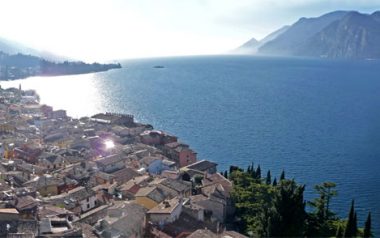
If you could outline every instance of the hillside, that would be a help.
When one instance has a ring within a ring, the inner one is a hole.
[[[371,58],[380,58],[380,47],[378,43],[380,40],[380,10],[371,14],[365,14],[354,11],[336,11],[314,18],[302,18],[289,27],[283,28],[269,35],[253,47],[245,47],[246,52],[255,53],[261,55],[286,56],[301,56],[316,57],[362,59]]]
[[[74,62],[65,61],[59,63],[46,60],[42,58],[34,56],[21,54],[8,54],[0,51],[0,80],[11,80],[24,78],[32,76],[54,76],[59,75],[80,74],[104,71],[106,71],[110,69],[121,68],[121,64],[102,64],[96,63],[88,64],[80,61]]]

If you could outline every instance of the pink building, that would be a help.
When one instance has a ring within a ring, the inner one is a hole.
[[[166,156],[177,163],[180,168],[194,163],[196,162],[196,152],[189,148],[190,147],[186,144],[176,142],[172,142],[172,143],[165,144],[163,150]]]
[[[178,151],[176,150],[178,152],[179,162],[179,167],[182,167],[195,163],[197,159],[196,158],[196,153],[192,150],[188,148],[184,148],[180,147]]]

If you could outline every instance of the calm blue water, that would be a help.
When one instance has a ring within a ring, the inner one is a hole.
[[[306,198],[314,197],[313,186],[324,181],[332,181],[336,183],[340,195],[333,201],[332,208],[342,216],[347,217],[351,199],[355,199],[361,226],[369,210],[373,213],[373,225],[378,235],[380,230],[380,175],[380,61],[340,61],[276,58],[263,58],[235,56],[212,56],[208,57],[187,57],[132,60],[124,61],[124,69],[83,76],[75,76],[51,78],[34,78],[21,81],[27,87],[36,88],[41,94],[42,100],[54,106],[67,108],[71,115],[78,116],[104,111],[124,112],[134,114],[139,121],[152,124],[155,128],[165,130],[178,136],[197,151],[200,159],[207,159],[218,162],[220,171],[233,164],[245,167],[253,161],[256,165],[260,163],[262,170],[271,169],[273,175],[279,175],[284,168],[287,176],[307,185]],[[79,84],[80,90],[72,89],[62,94],[62,87],[69,85],[73,88]],[[155,65],[165,65],[163,69],[152,68]],[[50,94],[44,93],[48,86]],[[87,96],[83,96],[84,90]]]

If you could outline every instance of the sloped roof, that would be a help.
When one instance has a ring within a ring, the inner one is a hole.
[[[127,167],[120,170],[118,170],[110,174],[115,177],[115,179],[118,184],[121,184],[127,182],[135,177],[139,176],[140,174],[136,171],[131,168],[130,168]]]
[[[186,167],[190,169],[192,169],[200,171],[205,171],[213,167],[217,166],[217,164],[213,162],[206,160],[201,160],[187,166]]]

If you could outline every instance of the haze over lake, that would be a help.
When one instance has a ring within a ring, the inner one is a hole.
[[[272,176],[278,177],[282,169],[285,169],[287,176],[307,185],[306,199],[313,198],[313,185],[326,181],[336,182],[339,195],[333,202],[332,209],[338,212],[343,217],[347,216],[351,199],[355,199],[361,226],[368,210],[372,211],[374,232],[379,233],[380,209],[380,177],[378,173],[380,166],[380,61],[373,60],[351,61],[255,57],[249,56],[206,56],[202,57],[181,57],[132,60],[124,61],[122,69],[94,74],[54,77],[38,77],[15,81],[0,83],[2,87],[17,86],[21,83],[23,89],[32,88],[37,90],[41,97],[41,102],[51,105],[58,109],[66,109],[69,115],[74,117],[87,116],[106,111],[134,114],[137,120],[174,134],[197,151],[199,159],[207,159],[217,162],[221,171],[233,164],[245,167],[253,161],[256,165],[260,164],[263,171],[271,168]],[[158,65],[165,68],[153,68]]]

